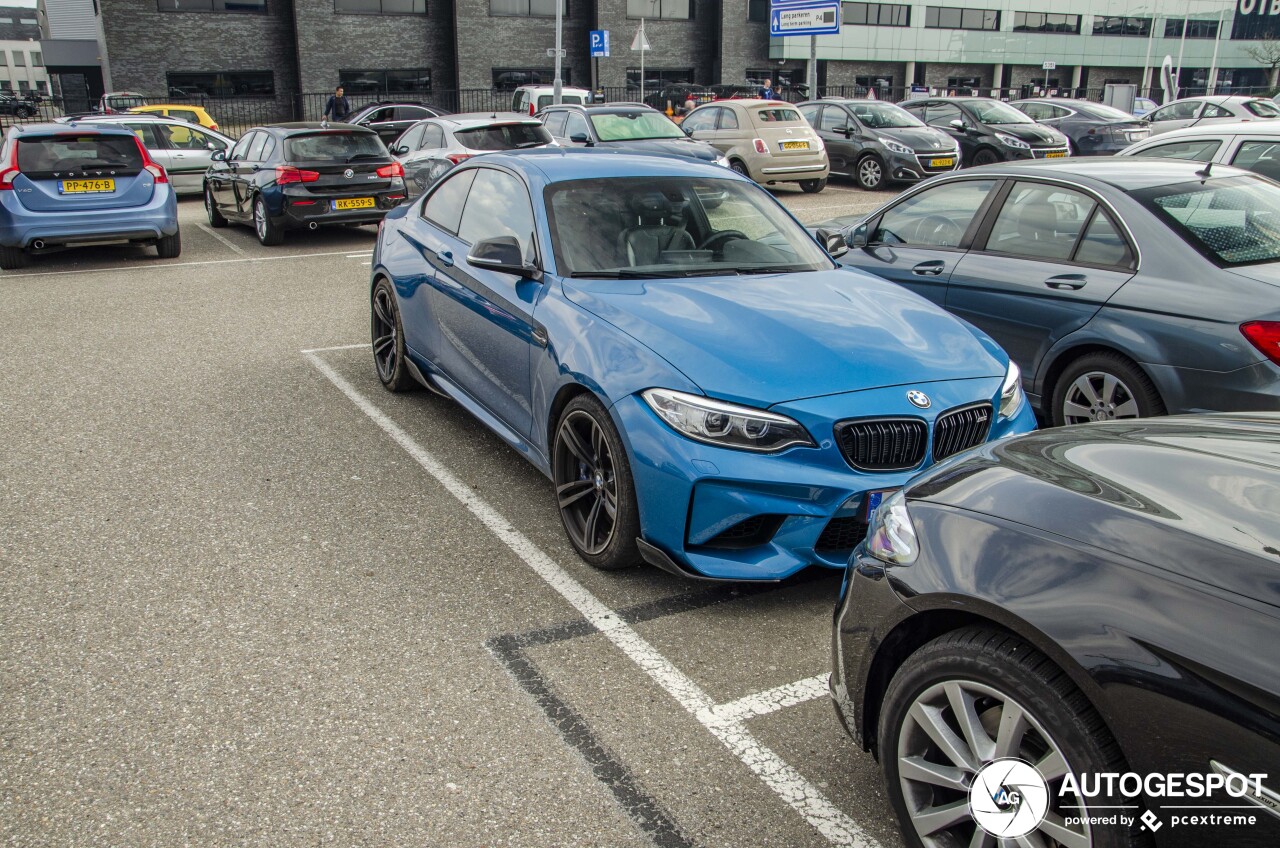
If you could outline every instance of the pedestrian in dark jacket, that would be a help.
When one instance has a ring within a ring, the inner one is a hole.
[[[773,100],[778,99],[775,91],[773,88],[771,79],[765,79],[759,95],[761,99],[768,100]]]
[[[327,100],[323,117],[325,121],[332,120],[336,122],[344,122],[351,113],[350,105],[344,94],[344,88],[340,85]]]

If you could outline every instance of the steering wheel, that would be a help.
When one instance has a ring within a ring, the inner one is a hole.
[[[965,234],[955,222],[939,214],[932,214],[925,217],[918,222],[915,229],[915,243],[953,246],[958,244]]]
[[[702,250],[711,250],[718,254],[722,255],[725,245],[730,241],[736,239],[749,239],[744,233],[734,230],[723,230],[715,233],[708,237],[699,245],[697,249]]]

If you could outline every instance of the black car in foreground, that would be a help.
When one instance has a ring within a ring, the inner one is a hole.
[[[348,124],[285,123],[249,129],[229,152],[215,151],[213,161],[205,177],[204,198],[210,226],[224,228],[230,221],[252,225],[262,245],[281,244],[285,230],[333,225],[355,225],[376,223],[406,197],[403,166],[393,158],[375,131]]]
[[[1066,135],[1053,128],[1036,122],[1027,115],[1007,103],[990,98],[974,97],[948,97],[905,101],[901,106],[929,126],[945,132],[958,142],[964,166],[985,165],[1008,160],[1058,158],[1070,156],[1069,140]]]
[[[851,561],[835,616],[832,694],[845,728],[879,761],[908,846],[1196,847],[1280,846],[1280,413],[1182,417],[1073,426],[997,441],[936,466],[881,503]]]

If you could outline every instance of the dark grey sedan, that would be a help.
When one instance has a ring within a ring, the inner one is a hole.
[[[838,261],[900,283],[987,331],[1020,366],[1027,395],[1055,425],[1173,413],[1280,410],[1280,184],[1231,167],[1174,160],[1107,158],[993,165],[940,176],[901,195],[868,217],[839,219],[815,226],[842,229],[852,249]]]
[[[1125,112],[1103,104],[1082,100],[1059,98],[1042,98],[1017,101],[1011,104],[1039,123],[1054,127],[1069,138],[1073,155],[1113,155],[1132,143],[1144,140],[1150,136],[1151,130],[1145,122]]]
[[[853,177],[863,189],[877,190],[889,182],[915,182],[933,175],[958,169],[961,165],[959,144],[943,131],[927,126],[916,117],[897,105],[873,100],[831,100],[806,101],[796,107],[824,141],[830,162],[831,173]]]

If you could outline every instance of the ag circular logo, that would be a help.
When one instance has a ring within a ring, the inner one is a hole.
[[[1047,782],[1036,768],[1027,762],[1013,758],[994,760],[978,772],[970,788],[968,804],[971,813],[978,826],[989,835],[1001,839],[1016,839],[1036,830],[1044,819],[1049,807],[1050,794]]]
[[[910,402],[917,407],[923,409],[930,408],[931,402],[928,396],[922,392],[917,390],[911,390],[907,392],[907,397]]]

